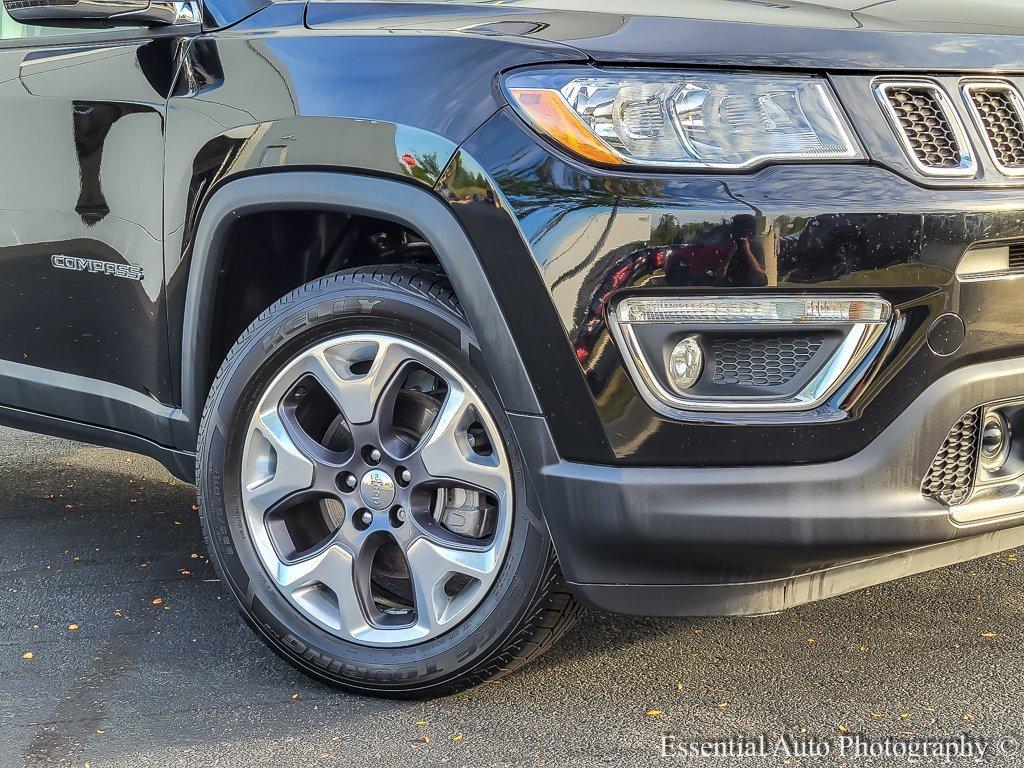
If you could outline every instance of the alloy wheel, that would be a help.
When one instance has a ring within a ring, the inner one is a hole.
[[[283,595],[308,619],[345,640],[372,646],[401,646],[426,641],[455,627],[478,606],[498,575],[509,541],[512,512],[512,479],[501,435],[479,392],[448,362],[416,342],[381,333],[357,333],[325,340],[295,357],[262,393],[246,434],[242,460],[242,499],[247,526],[261,561]]]

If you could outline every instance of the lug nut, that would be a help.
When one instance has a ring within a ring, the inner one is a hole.
[[[401,507],[398,507],[395,512],[395,516],[398,521],[404,523],[407,518],[407,514],[405,508]]]
[[[399,477],[402,482],[406,484],[410,483],[412,478],[412,472],[408,469],[402,469],[400,473]]]
[[[365,525],[370,525],[373,521],[373,517],[372,513],[368,511],[364,511],[361,515],[361,522]]]
[[[344,479],[344,483],[347,488],[352,489],[356,488],[358,481],[356,477],[352,474],[346,474]]]
[[[374,448],[369,451],[369,458],[374,462],[378,462],[382,459],[382,455],[379,449]]]

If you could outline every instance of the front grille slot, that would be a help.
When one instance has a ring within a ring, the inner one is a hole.
[[[923,174],[941,176],[973,176],[976,170],[975,162],[963,128],[945,92],[935,83],[928,81],[882,82],[875,88],[910,159]]]
[[[976,409],[967,413],[954,425],[929,468],[922,483],[922,493],[939,501],[947,506],[954,506],[965,503],[970,496],[974,485],[980,448],[981,409]]]
[[[822,345],[822,337],[790,336],[771,336],[767,337],[716,337],[712,343],[714,362],[713,383],[749,387],[776,387],[789,383],[802,371]]]
[[[1019,270],[1024,269],[1024,242],[1013,243],[1008,246],[1009,256],[1009,268],[1013,270]]]
[[[1021,99],[1015,88],[1008,83],[996,82],[992,83],[971,83],[964,86],[964,91],[986,140],[990,155],[1003,173],[1024,172],[1024,117]]]
[[[897,88],[888,92],[889,101],[897,115],[904,133],[921,163],[932,168],[958,168],[962,160],[962,153],[950,123],[933,91],[925,88]]]

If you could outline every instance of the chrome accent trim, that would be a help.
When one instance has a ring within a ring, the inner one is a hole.
[[[1000,162],[991,137],[979,111],[972,97],[972,92],[977,89],[1000,90],[1008,94],[1010,100],[1019,117],[1024,121],[1024,100],[1015,86],[1007,80],[971,80],[963,82],[961,86],[961,92],[975,125],[982,137],[985,147],[992,162],[1002,174],[1011,177],[1024,177],[1024,167],[1016,168],[1009,168]]]
[[[137,18],[151,24],[171,26],[199,23],[201,17],[197,3],[190,0],[171,2],[164,0],[152,0],[148,3],[148,7],[141,11],[131,11],[112,18]]]
[[[876,321],[834,321],[794,322],[782,320],[767,320],[744,323],[761,328],[774,327],[786,330],[812,328],[837,329],[848,328],[846,337],[831,358],[795,397],[789,399],[688,397],[669,391],[653,373],[629,322],[619,321],[617,307],[611,307],[608,312],[609,327],[633,380],[646,403],[655,411],[671,418],[694,412],[736,414],[803,412],[817,408],[842,387],[874,347],[890,324],[893,316],[890,302],[876,296],[844,296],[827,298],[849,301],[867,301],[885,304],[884,319]],[[734,297],[740,299],[805,302],[806,296],[773,296],[763,295]],[[730,299],[729,296],[678,296],[677,298],[702,301]],[[717,323],[704,321],[701,325],[713,325]]]
[[[1003,497],[990,497],[974,500],[970,500],[965,504],[949,507],[950,518],[956,523],[965,524],[975,523],[1024,513],[1024,496],[1016,494]]]
[[[33,0],[13,0],[4,4],[9,14],[18,23],[30,24],[42,22],[65,21],[71,22],[91,20],[133,23],[157,26],[188,25],[198,23],[201,18],[199,0],[78,0],[66,3],[37,2]]]
[[[955,276],[961,280],[977,280],[1011,273],[1010,265],[1010,251],[1008,245],[993,244],[969,248],[958,261],[955,270]]]
[[[933,80],[912,78],[895,80],[876,80],[873,85],[876,98],[882,108],[906,155],[917,171],[927,176],[968,178],[976,175],[979,167],[970,140],[953,102],[939,83]],[[956,168],[938,168],[925,165],[917,156],[889,98],[889,91],[897,88],[917,88],[927,90],[933,94],[941,107],[957,141],[961,156],[960,166]]]

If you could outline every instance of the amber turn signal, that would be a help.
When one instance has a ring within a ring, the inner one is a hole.
[[[535,128],[559,144],[584,158],[595,162],[612,165],[620,165],[623,161],[599,138],[593,134],[557,91],[537,88],[510,88],[509,93],[521,110],[533,124]]]

